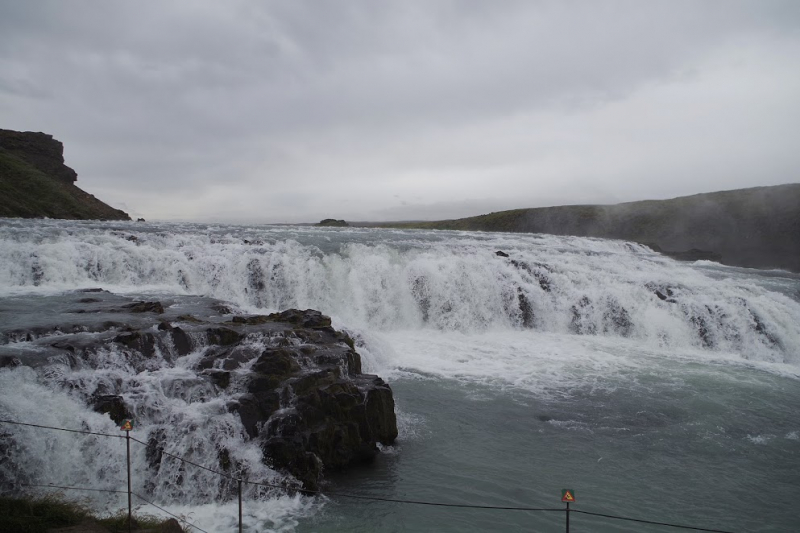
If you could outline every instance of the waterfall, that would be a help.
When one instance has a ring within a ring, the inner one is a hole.
[[[669,260],[640,245],[618,241],[538,235],[483,234],[350,229],[170,225],[104,224],[24,221],[0,225],[0,293],[29,290],[43,293],[95,286],[119,293],[149,292],[204,295],[228,301],[244,309],[273,311],[294,307],[318,309],[346,324],[380,331],[428,328],[443,331],[477,332],[497,328],[531,329],[542,332],[630,338],[662,347],[688,347],[737,353],[746,359],[800,365],[800,306],[795,295],[767,289],[752,279],[732,277],[720,279],[695,266]]]

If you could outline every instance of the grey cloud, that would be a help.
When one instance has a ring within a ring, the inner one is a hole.
[[[426,204],[442,207],[456,196],[455,204],[483,196],[487,181],[516,192],[474,204],[476,212],[548,202],[605,201],[638,191],[645,196],[691,192],[689,184],[642,183],[641,168],[653,177],[687,169],[664,155],[697,133],[697,124],[665,126],[658,105],[680,106],[675,115],[697,116],[699,123],[718,132],[720,149],[732,147],[731,131],[740,126],[724,109],[707,114],[701,96],[702,87],[725,87],[716,80],[737,70],[717,66],[744,61],[738,85],[755,69],[797,85],[800,64],[786,51],[798,46],[800,4],[791,1],[745,2],[450,2],[181,2],[138,3],[88,0],[22,2],[0,1],[0,110],[6,128],[45,130],[65,142],[68,161],[79,173],[79,184],[101,188],[129,204],[135,192],[140,211],[152,217],[170,217],[154,196],[175,195],[174,204],[208,202],[199,212],[240,212],[236,198],[257,192],[272,208],[265,211],[315,219],[334,213],[318,212],[338,187],[354,200],[347,216],[399,216],[414,213],[414,205],[394,208],[389,203],[398,186],[420,194]],[[785,139],[797,126],[773,122],[779,112],[766,110],[750,149],[770,156],[769,174],[746,177],[720,153],[714,165],[698,161],[712,188],[785,181],[782,170],[798,164]],[[201,194],[222,181],[243,192],[217,205]],[[749,87],[742,103],[757,108],[760,98],[775,98],[772,89]],[[681,100],[660,94],[659,87],[685,86],[701,88]],[[534,184],[562,179],[558,195],[542,196]],[[784,116],[798,118],[796,99],[783,94]],[[644,132],[625,138],[613,130],[616,122]],[[646,120],[655,114],[664,131],[655,135]],[[639,164],[624,168],[613,157],[627,157]],[[750,46],[766,56],[739,58]],[[288,202],[293,187],[301,200]],[[198,212],[197,206],[186,204],[183,212]],[[458,176],[471,176],[472,190]],[[590,180],[596,193],[584,195]],[[631,124],[632,112],[643,119]]]

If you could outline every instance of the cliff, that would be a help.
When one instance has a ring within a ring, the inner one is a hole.
[[[130,220],[125,212],[111,207],[76,186],[77,172],[64,164],[62,143],[43,133],[13,131],[0,129],[0,217],[87,219]]]
[[[621,239],[645,244],[660,252],[681,259],[712,259],[729,265],[759,268],[777,268],[800,272],[800,183],[701,194],[665,200],[651,200],[609,205],[579,205],[510,210],[456,220],[391,224],[396,227],[482,231],[524,232]]]

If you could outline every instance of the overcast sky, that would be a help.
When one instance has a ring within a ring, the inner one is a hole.
[[[78,186],[137,218],[255,222],[313,222],[327,217],[361,220],[443,219],[514,208],[585,203],[611,203],[800,181],[800,1],[669,0],[665,1],[436,1],[228,0],[224,1],[0,0],[0,128],[51,133],[65,144],[65,162],[78,172]]]

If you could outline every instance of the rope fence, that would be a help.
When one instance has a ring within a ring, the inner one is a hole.
[[[566,508],[553,508],[462,504],[365,496],[327,490],[290,489],[284,486],[265,482],[253,481],[217,471],[180,456],[161,450],[160,453],[185,463],[237,482],[239,503],[239,532],[242,532],[242,484],[272,488],[286,491],[293,490],[308,495],[316,495],[330,498],[336,497],[360,500],[402,504],[466,509],[535,512],[562,512],[566,514],[567,533],[569,533],[569,517],[571,513],[610,519],[679,529],[715,533],[736,533],[731,531],[640,519],[609,514],[593,512],[570,508],[568,502]],[[18,483],[20,486],[128,494],[129,498],[129,527],[131,510],[130,497],[134,496],[174,518],[203,533],[208,532],[146,499],[142,496],[130,490],[130,463],[129,442],[133,441],[147,447],[145,442],[130,436],[130,430],[125,430],[126,436],[65,428],[0,419],[0,423],[90,435],[126,439],[128,446],[128,491],[52,485]]]

